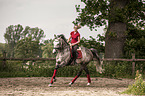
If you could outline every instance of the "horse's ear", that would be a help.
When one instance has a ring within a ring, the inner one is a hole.
[[[57,37],[63,38],[64,36],[65,35],[61,34]]]
[[[55,39],[57,37],[55,33],[54,36]]]

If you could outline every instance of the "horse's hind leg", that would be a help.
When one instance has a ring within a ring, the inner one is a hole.
[[[72,81],[72,82],[69,83],[69,86],[70,84],[71,86],[82,73],[83,69],[82,66],[79,72],[76,76]]]
[[[91,81],[89,71],[87,67],[84,68],[84,69],[86,73],[88,81],[88,84],[86,85],[90,85]]]

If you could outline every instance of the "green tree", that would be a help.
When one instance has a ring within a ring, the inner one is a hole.
[[[76,19],[73,23],[75,24],[80,23],[82,26],[87,25],[91,30],[93,29],[97,30],[97,27],[104,26],[104,25],[107,26],[107,31],[105,35],[105,57],[108,58],[116,57],[117,58],[123,57],[124,41],[125,43],[126,38],[128,31],[127,33],[128,24],[130,24],[137,27],[143,28],[144,24],[145,16],[144,14],[145,10],[145,1],[143,0],[81,0],[85,5],[84,9],[79,6],[81,5],[76,5],[76,9],[78,13],[78,17]]]
[[[4,56],[3,55],[4,50],[5,52],[5,44],[4,43],[0,43],[0,57]]]
[[[98,38],[93,38],[91,35],[89,39],[83,38],[85,37],[81,38],[80,42],[80,46],[81,45],[90,49],[91,48],[93,48],[97,50],[99,54],[100,53],[104,53],[105,49],[104,45],[105,37],[100,35],[100,34],[96,37]]]
[[[18,24],[19,25],[11,25],[7,28],[6,29],[6,33],[4,35],[7,45],[6,50],[7,48],[6,52],[7,50],[7,56],[10,57],[14,57],[14,54],[16,53],[13,53],[18,51],[14,51],[15,49],[13,49],[17,46],[17,42],[20,40],[23,40],[21,41],[25,40],[26,43],[27,39],[27,38],[31,38],[31,41],[37,41],[41,42],[40,41],[44,36],[45,38],[44,32],[43,30],[38,28],[39,27],[31,28],[28,26],[27,25],[23,31],[23,29],[22,25]],[[18,50],[18,48],[22,48],[23,47],[21,44],[22,47],[17,47],[17,48],[16,50]],[[16,54],[15,56],[17,56]]]
[[[41,46],[42,52],[43,50],[42,57],[45,58],[54,58],[55,56],[56,55],[52,53],[53,49],[53,41],[55,40],[51,39],[49,40],[45,40],[43,45]]]
[[[7,45],[6,48],[8,58],[9,57],[14,57],[14,48],[16,45],[17,41],[19,41],[20,40],[22,36],[23,28],[20,24],[16,25],[14,26],[15,25],[11,25],[7,28],[6,29],[6,33],[4,35]]]
[[[37,27],[33,28],[31,28],[28,26],[26,26],[23,32],[23,38],[30,37],[32,37],[33,40],[38,40],[38,41],[42,39],[44,36],[45,38],[44,31],[43,30]]]
[[[137,58],[141,58],[139,59],[144,58],[145,58],[145,54],[144,56],[145,52],[145,42],[144,44],[145,40],[145,30],[142,30],[133,26],[132,27],[128,27],[128,33],[129,33],[126,40],[124,49],[125,57],[126,57],[130,56],[131,59],[131,55],[133,53],[135,53],[136,57]]]
[[[34,58],[38,56],[39,56],[39,50],[40,52],[39,47],[40,47],[38,39],[37,41],[32,40],[32,38],[31,37],[27,37],[29,38],[22,39],[18,41],[16,46],[15,47],[15,57],[20,58]]]

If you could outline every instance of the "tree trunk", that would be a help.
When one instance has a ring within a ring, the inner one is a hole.
[[[126,29],[127,31],[127,26],[125,22],[123,22],[127,20],[124,20],[127,18],[125,17],[126,18],[121,18],[121,16],[117,14],[120,14],[121,13],[123,16],[123,12],[122,14],[121,11],[126,5],[127,1],[128,0],[110,0],[110,9],[109,16],[108,29],[105,35],[106,35],[105,38],[105,58],[119,58],[123,57],[123,51],[125,39],[126,36],[125,35]],[[118,11],[119,9],[120,11]]]

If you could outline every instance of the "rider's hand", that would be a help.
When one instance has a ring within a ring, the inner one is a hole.
[[[74,46],[76,44],[72,43],[71,46]]]
[[[69,43],[70,47],[72,47],[72,45],[73,44]]]

